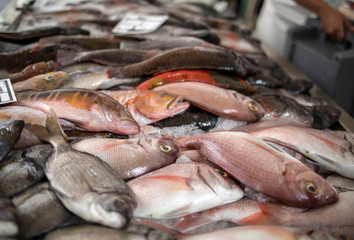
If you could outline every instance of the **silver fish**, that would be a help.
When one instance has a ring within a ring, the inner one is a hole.
[[[19,228],[17,221],[17,213],[16,209],[14,205],[11,201],[10,199],[0,196],[0,239],[6,239],[6,237],[10,237],[15,236],[18,234]]]
[[[43,169],[45,161],[46,161],[52,152],[52,145],[38,145],[29,148],[18,150],[10,157],[0,164],[0,193],[7,197],[12,196],[18,193],[32,185],[39,182],[44,177],[44,173]]]
[[[12,148],[14,145],[18,140],[19,139],[24,126],[24,121],[20,120],[10,120],[6,121],[0,122],[0,150],[1,148],[0,155],[0,163],[2,160]]]

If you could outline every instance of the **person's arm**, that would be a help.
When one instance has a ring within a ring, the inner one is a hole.
[[[354,27],[350,23],[348,19],[340,12],[321,0],[293,0],[316,14],[319,18],[326,34],[330,36],[331,38],[341,42],[345,37],[345,31],[354,31]]]

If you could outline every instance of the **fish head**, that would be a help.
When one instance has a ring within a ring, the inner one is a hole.
[[[31,159],[32,162],[34,162],[43,168],[44,166],[44,164],[52,153],[53,153],[53,149],[52,145],[48,144],[42,144],[40,145],[36,145],[29,148],[24,149],[23,154],[22,152],[21,156],[26,159]]]
[[[167,117],[173,116],[182,112],[186,110],[189,106],[189,102],[183,102],[183,97],[178,95],[171,94],[166,92],[158,91],[145,91],[140,93],[135,99],[134,103],[136,110],[146,117],[153,119],[160,120]]]
[[[11,149],[14,144],[16,143],[19,138],[24,127],[25,122],[22,120],[11,120],[0,123],[0,150],[1,148],[0,156],[0,160],[2,160],[7,154]]]
[[[235,98],[236,98],[236,102],[238,102],[243,101],[241,102],[245,103],[239,106],[242,107],[240,111],[243,114],[245,121],[250,122],[255,122],[264,117],[265,111],[261,104],[254,100],[246,96],[241,94],[234,91],[232,91]]]
[[[338,199],[338,195],[334,188],[328,183],[319,175],[308,169],[308,171],[298,171],[296,175],[293,179],[295,179],[294,184],[295,190],[298,194],[294,197],[300,202],[302,207],[320,207],[332,203],[336,202]]]
[[[118,134],[133,135],[137,134],[140,132],[140,128],[136,121],[133,118],[131,114],[128,109],[124,109],[122,105],[120,109],[114,108],[116,109],[112,110],[108,109],[104,110],[104,115],[106,123],[108,127],[108,131]]]
[[[206,185],[210,187],[215,194],[222,199],[230,199],[230,196],[234,197],[233,200],[237,200],[243,197],[243,191],[236,182],[235,182],[229,177],[227,173],[219,169],[210,166],[205,164],[200,163],[196,166],[198,166],[197,173],[196,172],[197,177],[204,181]]]
[[[51,72],[44,74],[44,80],[49,83],[49,85],[53,86],[55,90],[57,88],[58,88],[62,86],[67,82],[69,81],[69,77],[67,73],[62,71],[58,71],[60,72]],[[52,89],[51,87],[50,89]]]
[[[156,139],[155,148],[160,152],[169,157],[174,159],[175,161],[177,158],[177,156],[179,152],[179,148],[172,140],[164,139],[160,138],[162,139]]]

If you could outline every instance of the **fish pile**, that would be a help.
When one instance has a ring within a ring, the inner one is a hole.
[[[263,52],[259,41],[251,37],[252,28],[230,12],[217,12],[213,6],[200,3],[177,3],[169,1],[80,0],[48,1],[38,0],[21,9],[21,19],[9,30],[0,32],[0,63],[1,79],[10,79],[17,101],[0,106],[0,238],[14,239],[245,239],[333,239],[354,238],[354,134],[335,127],[341,111],[308,94],[313,84],[305,79],[292,79],[282,67]],[[127,13],[169,17],[156,31],[123,35],[111,32]]]

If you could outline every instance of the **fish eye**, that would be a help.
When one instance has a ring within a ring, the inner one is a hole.
[[[161,92],[160,95],[162,96],[166,96],[168,94],[165,92]]]
[[[50,76],[46,76],[45,79],[45,80],[50,81],[52,81],[54,79],[53,76],[49,75]]]
[[[8,128],[2,128],[0,131],[0,135],[5,136],[3,135],[7,135],[10,131],[10,129]]]
[[[251,110],[256,112],[257,110],[258,112],[258,108],[252,104],[250,103],[248,103],[248,106]]]
[[[106,132],[105,135],[106,138],[113,138],[114,137],[113,133],[109,132]]]
[[[160,150],[164,152],[168,152],[171,151],[172,148],[170,146],[166,145],[159,145]]]
[[[41,150],[40,153],[40,155],[44,156],[48,156],[53,152],[51,150],[45,149],[46,150]]]
[[[319,193],[319,189],[314,183],[310,182],[306,182],[306,188],[307,192],[311,193],[312,194],[317,194]]]
[[[224,177],[228,177],[227,173],[218,169],[215,169],[216,172],[220,174],[220,175]]]
[[[131,115],[130,111],[128,109],[124,109],[125,113],[129,115]]]

